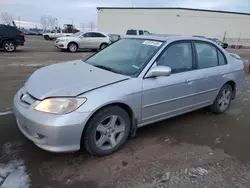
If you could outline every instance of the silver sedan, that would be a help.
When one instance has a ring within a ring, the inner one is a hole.
[[[243,63],[239,56],[227,52],[220,46],[206,39],[193,37],[170,36],[166,37],[143,36],[123,38],[97,53],[85,61],[80,60],[52,65],[39,69],[32,74],[24,85],[17,93],[14,98],[14,111],[18,126],[22,133],[39,147],[48,151],[57,152],[77,151],[84,146],[90,154],[102,156],[110,154],[121,148],[130,135],[135,135],[137,128],[208,106],[213,113],[223,113],[229,108],[231,100],[235,98],[236,92],[243,82]]]

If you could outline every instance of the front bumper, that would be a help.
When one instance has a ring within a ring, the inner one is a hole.
[[[39,147],[45,150],[53,152],[67,152],[76,151],[80,149],[80,145],[82,133],[85,125],[89,117],[90,113],[82,113],[75,111],[69,114],[64,115],[60,115],[48,114],[40,112],[33,110],[34,106],[38,102],[35,102],[28,107],[23,105],[20,99],[23,92],[23,88],[14,96],[14,103],[13,110],[17,120],[17,124],[20,130],[27,138],[33,142]]]
[[[55,41],[54,46],[58,48],[59,49],[67,49],[67,43],[63,42],[59,42],[61,41],[57,42],[59,41]]]

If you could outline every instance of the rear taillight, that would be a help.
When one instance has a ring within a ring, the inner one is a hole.
[[[122,39],[121,38],[120,34],[119,36],[118,34],[118,40]]]
[[[18,34],[22,37],[26,36],[23,34],[25,33],[23,33]]]

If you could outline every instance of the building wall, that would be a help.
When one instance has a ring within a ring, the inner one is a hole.
[[[121,34],[125,34],[127,29],[143,29],[153,33],[162,34],[192,35],[200,35],[210,37],[214,37],[222,39],[225,33],[227,38],[250,38],[250,15],[223,13],[200,11],[177,9],[98,9],[98,30],[104,32]]]

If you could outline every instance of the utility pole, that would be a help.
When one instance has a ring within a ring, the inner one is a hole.
[[[20,30],[20,16],[18,16],[19,28]]]

